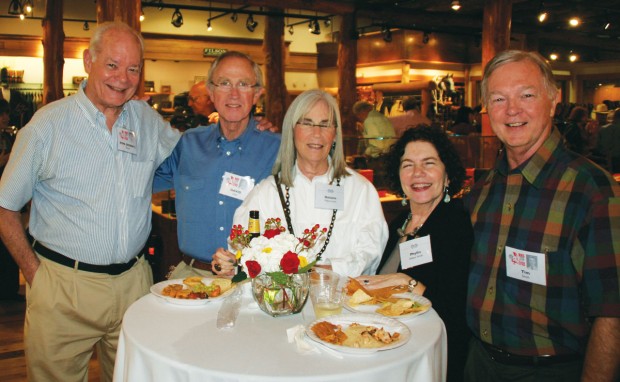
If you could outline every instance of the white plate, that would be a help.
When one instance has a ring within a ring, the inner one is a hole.
[[[229,290],[223,293],[219,296],[205,299],[180,299],[168,296],[163,295],[162,292],[165,287],[171,284],[179,284],[184,285],[184,289],[188,289],[183,283],[183,279],[173,279],[171,280],[166,280],[158,283],[151,286],[150,290],[154,295],[163,299],[168,302],[176,305],[193,306],[204,305],[208,303],[222,300],[222,298],[230,294],[235,288],[234,286]],[[205,285],[210,285],[214,278],[203,278],[202,281]]]
[[[399,316],[385,316],[388,317],[398,319],[407,319],[425,313],[429,310],[432,305],[430,300],[425,297],[412,293],[407,292],[405,293],[394,294],[392,297],[397,298],[409,299],[422,305],[426,305],[429,307],[422,311],[414,312],[407,314]],[[363,313],[372,313],[381,314],[376,312],[381,306],[381,303],[370,305],[361,304],[357,305],[350,305],[349,300],[350,296],[347,297],[344,303],[344,307],[348,310],[352,312]]]
[[[380,351],[390,350],[401,346],[407,343],[411,337],[411,333],[408,327],[400,321],[375,314],[350,314],[345,314],[330,316],[316,320],[307,326],[306,333],[309,338],[325,346],[343,353],[358,354],[371,354]],[[400,339],[383,347],[377,348],[357,348],[333,344],[322,340],[312,331],[312,325],[322,321],[326,321],[336,325],[340,325],[344,329],[354,323],[382,328],[391,333],[398,332],[400,335]]]

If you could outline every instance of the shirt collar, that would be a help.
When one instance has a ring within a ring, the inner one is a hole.
[[[498,159],[495,170],[501,175],[506,176],[512,172],[520,172],[526,181],[535,187],[540,187],[545,180],[550,175],[551,169],[549,163],[553,161],[556,156],[556,151],[561,145],[562,137],[557,129],[553,126],[551,133],[532,157],[515,169],[511,171],[508,164],[505,150]]]
[[[87,84],[88,79],[84,79],[80,84],[77,92],[75,96],[76,97],[76,101],[91,124],[96,125],[97,117],[102,118],[105,122],[105,117],[102,112],[100,112],[91,100],[87,96],[84,90]],[[123,120],[124,118],[123,113],[124,115],[127,105],[125,104],[121,113],[118,120]]]
[[[216,126],[217,128],[217,139],[218,143],[227,142],[236,142],[242,146],[246,145],[249,140],[250,140],[252,135],[260,131],[256,128],[257,122],[251,115],[248,122],[248,124],[245,129],[239,137],[234,139],[230,141],[227,140],[222,133],[222,129],[219,121]]]

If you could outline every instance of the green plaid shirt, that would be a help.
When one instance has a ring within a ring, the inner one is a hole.
[[[509,169],[504,153],[499,157],[495,168],[484,178],[474,185],[466,201],[471,215],[475,234],[468,288],[468,325],[481,340],[513,353],[525,355],[538,355],[584,353],[589,331],[589,317],[605,316],[620,317],[620,187],[609,174],[586,159],[567,150],[558,131],[554,129],[552,133],[533,157],[514,170]],[[539,285],[507,277],[505,246],[545,254],[546,268],[546,286]]]

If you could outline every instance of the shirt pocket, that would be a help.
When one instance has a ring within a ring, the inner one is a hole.
[[[204,206],[208,183],[206,179],[201,177],[193,177],[185,175],[179,175],[178,179],[178,183],[175,188],[176,194],[177,211],[192,211],[192,213],[185,214],[184,219],[187,221],[202,221],[205,219],[204,212]]]
[[[152,186],[155,168],[154,167],[154,161],[150,160],[145,161],[133,161],[129,163],[128,172],[128,183],[131,185],[132,197],[137,198],[144,198],[152,194]]]

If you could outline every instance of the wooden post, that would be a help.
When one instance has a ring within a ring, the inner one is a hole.
[[[42,27],[43,31],[42,36],[44,68],[43,83],[43,104],[47,104],[64,97],[62,78],[63,78],[64,60],[64,41],[63,18],[62,14],[63,6],[63,0],[46,0],[46,15],[42,22]]]
[[[482,69],[498,53],[509,48],[510,44],[512,4],[512,0],[486,0],[484,8],[483,19],[483,28],[481,44],[482,50]],[[488,115],[482,115],[482,136],[494,135],[489,122]]]
[[[284,17],[268,16],[266,19],[263,44],[263,51],[265,55],[265,88],[266,90],[265,103],[266,118],[276,126],[280,131],[287,106],[287,90],[284,77],[284,59],[285,55],[284,38]],[[267,10],[271,12],[283,12],[283,9],[268,8]]]
[[[356,119],[352,111],[352,105],[357,101],[356,88],[357,38],[353,37],[356,32],[355,13],[349,13],[342,16],[341,30],[338,53],[338,89],[339,103],[342,119],[343,135],[357,136]]]

